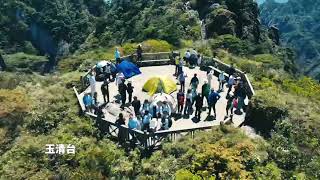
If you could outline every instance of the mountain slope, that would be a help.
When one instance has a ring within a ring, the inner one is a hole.
[[[8,54],[2,56],[6,62],[11,61],[6,68],[12,72],[0,72],[0,179],[166,179],[320,179],[320,116],[320,85],[310,78],[298,77],[292,71],[288,74],[293,56],[289,50],[275,44],[261,25],[256,23],[259,9],[254,0],[194,0],[188,5],[188,0],[157,0],[153,1],[139,0],[88,0],[0,0],[0,21],[5,28],[0,29],[1,48]],[[101,59],[113,59],[116,45],[125,56],[134,52],[138,43],[142,44],[144,52],[153,52],[177,50],[184,54],[185,49],[195,48],[199,53],[208,56],[214,56],[226,63],[234,63],[235,67],[247,72],[256,92],[249,106],[246,124],[250,125],[264,136],[250,136],[241,129],[222,124],[207,132],[195,132],[195,138],[183,137],[177,142],[165,142],[161,149],[151,154],[139,148],[131,149],[119,145],[101,133],[99,124],[93,119],[80,115],[77,100],[71,87],[81,88],[79,77]],[[45,56],[35,56],[46,52],[37,52],[51,44],[50,41],[58,44],[56,51],[63,55],[70,44],[70,54],[57,62],[59,67],[55,73],[40,76],[37,72],[38,63],[44,62]],[[72,144],[76,146],[76,154],[48,155],[44,153],[47,144]],[[45,31],[38,34],[49,38],[39,38],[44,44],[39,47],[26,37],[33,23],[40,24]],[[212,39],[196,41],[199,37],[199,20],[207,16],[210,26],[207,30],[212,33]],[[212,11],[202,12],[202,8],[220,2],[219,8]],[[260,30],[260,36],[255,36],[252,30]],[[145,40],[152,38],[157,40]]]
[[[287,3],[279,4],[271,0],[264,3],[261,7],[261,17],[264,24],[271,25],[275,24],[279,29],[281,33],[281,38],[283,43],[294,48],[298,55],[297,62],[300,66],[303,73],[310,76],[320,79],[320,27],[319,23],[320,19],[320,1],[306,0],[308,1],[295,0],[291,0]]]

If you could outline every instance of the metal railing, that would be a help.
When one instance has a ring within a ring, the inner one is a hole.
[[[231,65],[225,63],[215,58],[209,57],[203,57],[202,66],[204,66],[208,67],[212,66],[221,71],[228,73],[228,71],[231,66]],[[236,68],[235,67],[236,72],[236,76],[240,76],[244,83],[244,87],[247,95],[250,100],[255,94],[255,92],[249,78],[248,77],[246,73]]]
[[[115,138],[118,138],[119,141],[125,143],[133,143],[136,145],[146,148],[152,149],[161,145],[161,141],[165,139],[166,139],[170,141],[174,141],[177,139],[178,135],[183,135],[190,134],[192,138],[193,138],[196,131],[201,131],[205,130],[212,129],[212,125],[201,126],[194,128],[187,128],[176,130],[162,130],[154,132],[141,131],[136,129],[129,129],[127,126],[123,125],[118,125],[114,122],[108,120],[104,118],[100,118],[103,120],[106,132],[103,133],[110,136],[111,136]],[[86,114],[95,119],[97,119],[97,115],[96,115],[92,113],[86,112]]]

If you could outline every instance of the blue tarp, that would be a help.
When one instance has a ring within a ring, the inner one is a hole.
[[[141,72],[138,67],[134,64],[128,61],[129,60],[125,60],[123,61],[119,64],[117,65],[117,69],[118,71],[123,73],[125,77],[125,78],[129,78],[139,74],[141,74]]]

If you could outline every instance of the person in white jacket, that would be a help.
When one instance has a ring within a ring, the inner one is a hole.
[[[117,73],[116,78],[116,85],[119,86],[125,78],[122,72],[118,72],[120,73]]]
[[[89,80],[91,92],[91,97],[94,97],[94,93],[96,92],[96,83],[95,76],[93,72],[91,72],[89,76]]]
[[[110,82],[111,80],[111,68],[110,64],[109,64],[105,66],[105,71],[104,71],[106,76],[106,80],[107,78]]]
[[[219,75],[218,79],[219,81],[219,91],[223,91],[223,88],[225,81],[224,71],[222,71]]]
[[[207,74],[208,83],[211,90],[211,87],[212,89],[211,85],[214,74],[213,70],[210,70]]]
[[[158,120],[155,118],[154,118],[150,120],[150,131],[152,132],[156,132],[158,127]]]
[[[118,91],[120,94],[120,88],[119,88],[121,83],[124,82],[125,78],[122,72],[118,72],[120,73],[117,73],[115,81],[116,85],[118,87]]]

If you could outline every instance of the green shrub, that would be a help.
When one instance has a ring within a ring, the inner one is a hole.
[[[126,43],[121,47],[123,50],[124,55],[130,55],[136,53],[136,51],[138,44],[136,43]]]
[[[248,73],[253,74],[261,73],[261,63],[249,60],[250,59],[242,59],[244,58],[240,59],[238,63],[237,64],[238,67],[243,71]]]
[[[9,71],[22,71],[27,72],[38,71],[38,72],[42,70],[43,69],[43,65],[48,61],[46,57],[33,55],[22,53],[18,53],[14,54],[10,54],[6,55],[3,57],[5,60],[7,67]]]
[[[189,48],[193,47],[193,43],[195,43],[191,40],[187,40],[183,39],[184,40],[180,40],[180,47],[183,48]]]
[[[116,46],[113,47],[93,49],[85,52],[79,52],[73,55],[68,57],[61,60],[58,65],[58,69],[62,72],[67,72],[79,70],[86,70],[91,67],[99,61],[104,60],[109,60],[114,61],[114,53]],[[123,55],[122,50],[123,49],[119,48],[121,55],[122,57]]]
[[[216,38],[209,41],[210,45],[211,45],[212,49],[216,49],[220,48],[227,49],[228,51],[237,55],[246,54],[248,54],[249,48],[249,43],[240,39],[235,36],[231,35],[221,35]]]
[[[255,55],[253,58],[254,61],[263,63],[263,64],[266,68],[270,68],[279,69],[283,67],[283,62],[277,57],[270,54],[258,54],[260,55]]]
[[[25,52],[27,54],[31,54],[35,55],[38,54],[38,50],[34,47],[30,41],[26,41],[24,44],[24,47],[23,52]]]
[[[284,90],[294,93],[301,96],[308,97],[318,100],[320,100],[320,85],[316,81],[311,78],[307,77],[304,77],[297,80],[288,79],[283,81],[283,86]]]
[[[182,170],[178,170],[175,175],[175,179],[178,180],[200,180],[203,179],[199,176],[193,174],[189,171],[185,169],[180,169]],[[212,180],[214,179],[213,177]]]
[[[3,118],[13,113],[26,113],[30,109],[30,105],[29,100],[26,95],[26,92],[16,89],[15,90],[1,89],[0,90],[0,105],[1,103],[0,110],[0,118]]]
[[[148,40],[143,42],[142,43],[142,48],[144,52],[168,52],[172,51],[173,47],[172,45],[171,45],[167,42],[163,40]]]
[[[261,148],[264,141],[248,139],[246,135],[240,129],[235,129],[229,126],[218,126],[220,127],[215,127],[209,132],[200,132],[196,134],[194,139],[184,137],[177,142],[164,144],[163,153],[167,156],[173,156],[178,160],[177,164],[180,170],[176,171],[176,178],[185,179],[196,179],[200,177],[204,179],[213,179],[217,178],[226,179],[250,179],[251,176],[250,169],[260,162],[258,159],[263,160],[266,156],[263,148]]]
[[[254,172],[255,179],[260,180],[281,180],[282,178],[282,171],[278,166],[277,168],[277,164],[273,163],[269,163],[265,166],[259,166],[255,167]]]

